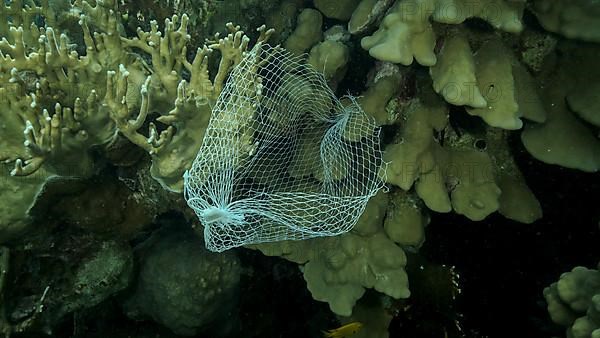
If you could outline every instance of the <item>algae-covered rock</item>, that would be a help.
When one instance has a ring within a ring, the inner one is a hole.
[[[537,73],[541,70],[543,65],[546,60],[554,51],[557,44],[557,38],[555,35],[545,31],[540,31],[532,29],[527,29],[520,35],[521,47],[521,61],[532,71]]]
[[[235,253],[231,252],[217,254],[207,251],[202,242],[191,229],[179,229],[168,228],[160,230],[137,250],[140,262],[138,279],[132,295],[126,302],[124,306],[127,315],[133,318],[151,318],[181,335],[193,335],[210,329],[213,335],[228,330],[235,321],[230,318],[235,307],[238,293],[240,274],[240,263]]]
[[[348,23],[348,31],[353,34],[359,34],[364,32],[371,28],[372,25],[380,19],[394,2],[394,0],[361,0],[355,9]]]
[[[302,0],[283,0],[275,7],[272,10],[265,14],[265,25],[274,29],[272,40],[278,43],[286,40],[289,35],[293,32],[296,21],[297,13],[302,7]]]
[[[9,170],[8,165],[0,164],[0,175],[5,176],[0,178],[0,198],[2,201],[0,204],[0,244],[22,235],[30,228],[31,222],[29,211],[33,207],[38,196],[42,190],[48,175],[42,175],[42,172],[35,175],[24,177],[13,177],[8,175]]]
[[[73,288],[75,293],[65,300],[64,304],[59,311],[65,314],[85,308],[91,308],[115,293],[124,289],[129,285],[133,275],[133,256],[130,247],[125,244],[110,241],[108,242],[102,242],[100,248],[82,263],[75,272],[73,283]]]
[[[29,334],[36,332],[44,332],[48,334],[75,314],[82,314],[114,296],[129,286],[133,275],[133,254],[129,245],[112,240],[100,241],[95,237],[62,228],[63,231],[35,239],[35,240],[13,250],[11,266],[11,276],[17,283],[7,290],[1,290],[9,298],[4,298],[0,306],[9,310],[6,314],[14,325],[12,329],[19,328]],[[9,266],[4,266],[5,272]]]
[[[89,232],[103,235],[110,238],[116,238],[131,239],[153,220],[156,211],[151,200],[142,198],[131,191],[129,187],[116,180],[105,177],[85,182],[84,190],[59,198],[51,207],[51,212],[56,218]]]

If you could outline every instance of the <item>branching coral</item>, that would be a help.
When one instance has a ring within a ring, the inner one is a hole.
[[[224,39],[218,36],[206,46],[199,48],[192,62],[187,62],[187,15],[165,20],[164,32],[159,32],[158,22],[152,22],[148,32],[139,29],[135,38],[123,37],[114,13],[118,13],[118,4],[113,1],[98,3],[93,6],[84,1],[73,5],[72,11],[79,11],[86,54],[80,56],[73,48],[66,34],[60,34],[50,27],[34,29],[27,40],[21,26],[10,26],[10,40],[3,40],[1,45],[3,80],[21,87],[3,96],[7,100],[14,100],[18,91],[31,92],[29,102],[11,102],[11,107],[31,105],[30,111],[42,109],[36,118],[25,119],[25,126],[30,157],[22,160],[6,155],[3,159],[16,161],[14,174],[30,174],[40,167],[46,157],[61,157],[69,150],[61,133],[71,132],[76,140],[84,140],[77,151],[84,150],[95,144],[105,144],[113,140],[117,131],[153,155],[153,175],[167,188],[176,190],[180,188],[179,179],[196,152],[210,113],[210,104],[217,99],[228,71],[238,62],[249,41],[239,27],[229,24],[229,33]],[[156,120],[169,126],[159,134],[155,125],[151,123],[148,137],[138,133],[149,113],[150,104],[161,116]],[[219,50],[222,56],[219,71],[211,84],[208,72],[208,55],[214,50]],[[32,79],[20,79],[29,71],[36,74],[35,91],[28,90]],[[28,17],[40,10],[22,9]],[[261,29],[262,39],[266,39],[271,31]],[[11,7],[4,7],[6,12],[15,12],[11,8],[20,5],[14,2]],[[53,100],[57,101],[55,107],[44,110]],[[105,88],[94,84],[106,82]],[[20,108],[16,114],[26,114]],[[185,73],[190,74],[188,80],[184,79]],[[39,41],[32,45],[28,41]],[[82,100],[87,102],[86,110]]]
[[[165,20],[164,30],[160,32],[158,22],[152,22],[148,32],[138,28],[137,37],[128,38],[117,18],[119,4],[115,1],[95,2],[77,1],[69,6],[68,17],[78,17],[79,31],[62,31],[49,25],[59,20],[47,1],[38,6],[29,6],[20,1],[14,1],[0,6],[0,14],[7,24],[0,29],[4,36],[0,43],[0,80],[2,84],[0,101],[6,108],[1,113],[0,161],[13,165],[12,176],[28,176],[40,171],[41,177],[58,176],[89,177],[95,170],[89,152],[93,146],[104,150],[121,135],[148,152],[152,158],[151,173],[167,190],[180,191],[182,187],[182,175],[191,163],[200,145],[210,114],[211,107],[220,92],[227,74],[239,61],[250,41],[237,25],[228,24],[229,34],[221,38],[218,34],[204,46],[198,49],[192,61],[188,61],[187,45],[189,38],[186,14]],[[23,208],[16,208],[22,216],[7,216],[6,220],[23,217],[42,187],[46,178],[41,178],[31,192],[22,196]],[[221,62],[213,80],[209,79],[208,58],[213,50],[221,52]],[[82,34],[83,50],[72,43],[71,36]],[[266,40],[272,31],[262,27],[259,40]],[[11,178],[6,185],[25,183],[25,179]],[[43,15],[45,26],[38,26],[34,17]],[[146,134],[139,131],[148,123],[150,131]],[[3,189],[3,195],[10,193]]]
[[[198,49],[192,63],[186,60],[187,22],[187,16],[183,15],[178,28],[175,29],[179,19],[175,16],[165,22],[165,34],[159,33],[156,22],[152,23],[151,32],[138,31],[138,37],[131,39],[123,38],[124,45],[129,48],[142,50],[151,56],[152,64],[152,73],[140,90],[141,104],[138,112],[128,103],[127,96],[131,95],[128,85],[130,81],[129,68],[121,65],[118,76],[113,72],[109,72],[107,88],[106,104],[110,107],[111,117],[116,121],[118,130],[135,144],[146,150],[152,155],[153,163],[151,170],[152,175],[168,190],[182,191],[182,174],[189,166],[200,146],[210,115],[211,108],[221,91],[226,75],[241,60],[241,55],[247,48],[249,40],[237,25],[228,24],[229,35],[221,39],[218,33],[207,45]],[[138,131],[143,125],[149,112],[148,101],[161,113],[157,120],[168,127],[159,133],[155,124],[151,122],[149,135],[145,136]],[[208,56],[214,50],[218,50],[222,54],[219,69],[212,83],[209,77],[208,66]],[[261,27],[259,41],[267,40],[272,31]],[[184,72],[190,73],[189,81],[183,78]]]

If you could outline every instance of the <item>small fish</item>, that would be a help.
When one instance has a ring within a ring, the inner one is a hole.
[[[353,335],[359,331],[364,325],[363,323],[359,322],[350,322],[338,328],[326,331],[322,331],[325,338],[344,338],[349,337]]]

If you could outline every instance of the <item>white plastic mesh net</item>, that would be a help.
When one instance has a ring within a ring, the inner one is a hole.
[[[314,237],[337,235],[349,231],[355,225],[367,202],[384,184],[379,175],[383,165],[379,139],[379,130],[373,120],[365,114],[351,97],[345,105],[338,100],[328,86],[324,77],[304,62],[302,57],[294,57],[281,48],[258,43],[233,70],[212,112],[212,116],[201,147],[192,167],[185,175],[185,196],[190,207],[194,209],[204,227],[205,244],[209,250],[219,252],[243,245],[284,240],[299,240]]]

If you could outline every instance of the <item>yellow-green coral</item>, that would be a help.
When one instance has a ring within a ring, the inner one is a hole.
[[[578,39],[595,42],[600,42],[600,4],[594,0],[572,0],[568,1],[554,0],[535,0],[532,7],[541,24],[546,30],[559,33],[569,38]]]
[[[598,98],[598,93],[600,93],[600,80],[592,80],[592,83],[588,83],[580,88],[578,88],[570,93],[566,97],[569,108],[585,121],[595,126],[600,127],[600,105],[600,101]]]
[[[394,142],[387,147],[384,154],[384,159],[389,162],[387,177],[387,182],[396,185],[405,190],[410,189],[414,184],[416,192],[428,208],[437,212],[448,212],[452,210],[473,220],[481,220],[499,208],[499,199],[501,191],[496,182],[493,162],[488,154],[476,149],[471,138],[458,137],[447,126],[448,111],[443,101],[425,89],[418,100],[416,100],[402,113],[403,127],[396,137]],[[444,130],[444,139],[439,137]]]
[[[368,50],[370,55],[379,60],[410,65],[415,58],[418,63],[427,66],[431,66],[435,64],[437,59],[433,51],[435,44],[435,35],[428,18],[422,11],[421,5],[427,6],[432,4],[428,3],[421,4],[417,1],[398,1],[393,11],[385,16],[379,29],[371,36],[366,37],[362,39],[361,44],[363,48]]]
[[[297,21],[297,25],[295,29],[287,39],[284,45],[285,49],[294,54],[300,54],[306,51],[322,39],[322,27],[321,29],[323,19],[321,13],[313,9],[304,9],[298,16]]]
[[[448,110],[444,103],[436,95],[428,95],[420,98],[411,103],[402,114],[400,121],[402,126],[396,141],[391,143],[385,150],[384,159],[389,162],[387,173],[387,182],[395,185],[405,190],[409,190],[420,174],[431,171],[434,165],[432,148],[436,142],[434,135],[435,131],[440,132],[447,126]]]
[[[485,139],[477,140],[485,142],[485,147],[492,160],[494,167],[494,174],[497,184],[501,191],[498,211],[507,218],[523,223],[531,223],[542,217],[542,211],[541,206],[535,195],[526,184],[524,178],[513,157],[508,144],[509,132],[504,130],[493,128],[487,128]]]
[[[541,123],[528,125],[523,131],[521,135],[522,142],[530,154],[541,161],[590,172],[600,171],[600,142],[591,129],[582,119],[578,119],[570,109],[583,112],[592,107],[587,107],[583,111],[577,103],[577,97],[584,101],[590,87],[594,87],[600,73],[595,65],[598,48],[594,45],[575,45],[564,43],[560,46],[562,56],[558,61],[556,71],[542,73],[541,80],[544,85],[541,95],[544,109],[547,114],[547,119]]]
[[[391,194],[386,216],[384,223],[384,228],[385,232],[390,239],[405,248],[415,250],[419,248],[425,240],[425,228],[429,221],[429,217],[425,214],[423,204],[415,194],[406,192],[399,190]]]
[[[478,108],[483,108],[487,106],[487,102],[481,94],[480,90],[477,84],[475,61],[467,38],[458,31],[457,34],[448,38],[444,43],[439,55],[438,62],[430,68],[430,73],[433,80],[433,87],[436,92],[443,96],[446,101],[454,105],[466,105]]]
[[[477,78],[477,86],[487,103],[484,107],[474,108],[467,108],[467,112],[472,115],[480,116],[486,123],[493,127],[497,127],[507,129],[520,129],[523,124],[520,118],[522,114],[519,110],[515,95],[514,82],[511,59],[509,52],[500,41],[494,39],[487,42],[479,49],[475,55],[475,59]]]
[[[59,90],[65,94],[61,99],[63,113],[58,115],[54,108],[46,114],[54,120],[49,125],[64,131],[68,129],[80,139],[84,137],[79,135],[90,129],[85,135],[89,140],[79,148],[85,149],[92,144],[102,144],[111,141],[119,132],[137,145],[148,151],[153,157],[152,175],[169,190],[181,190],[181,175],[194,157],[202,139],[202,130],[206,127],[210,113],[210,104],[216,100],[228,72],[236,63],[247,46],[248,40],[238,26],[229,25],[230,34],[224,38],[217,37],[209,45],[199,49],[191,63],[187,59],[187,15],[166,20],[164,32],[160,32],[156,22],[152,22],[150,31],[138,30],[136,38],[122,37],[116,19],[109,14],[118,12],[118,6],[115,2],[107,1],[93,7],[84,1],[78,10],[82,12],[80,22],[87,54],[80,56],[68,46],[67,34],[59,34],[49,27],[40,30],[41,39],[38,46],[28,46],[23,38],[22,28],[11,28],[12,42],[5,40],[0,47],[3,52],[3,72],[14,72],[12,83],[16,81],[21,72],[31,70],[39,74],[38,95],[31,97],[40,101],[51,92]],[[137,132],[145,122],[150,104],[161,116],[156,120],[168,126],[160,134],[151,122],[148,136]],[[212,50],[219,50],[222,55],[220,67],[213,84],[209,79],[207,59]],[[16,162],[35,165],[41,161],[38,157]],[[46,142],[44,152],[52,153],[57,146]],[[148,56],[152,62],[151,66],[146,65],[145,59],[138,55],[140,51]],[[190,75],[188,81],[182,77],[186,70]],[[101,26],[107,31],[93,31]],[[106,86],[94,85],[106,81]],[[68,140],[63,136],[62,143]],[[40,102],[39,107],[47,103]]]
[[[354,231],[339,237],[260,245],[264,254],[281,256],[301,265],[308,286],[315,299],[326,301],[334,311],[360,320],[376,313],[382,324],[373,331],[363,330],[363,336],[385,336],[384,328],[392,318],[380,306],[369,312],[358,300],[369,287],[393,297],[408,297],[404,250],[417,250],[424,240],[424,229],[429,220],[425,207],[435,212],[455,212],[477,221],[496,211],[513,220],[530,224],[542,216],[541,206],[518,168],[507,140],[525,123],[521,137],[526,150],[540,161],[592,172],[600,169],[600,156],[598,100],[597,46],[584,44],[564,48],[564,37],[528,27],[520,37],[497,31],[518,32],[522,29],[521,13],[526,1],[482,0],[396,0],[382,0],[342,1],[314,1],[316,9],[305,9],[285,45],[296,54],[309,52],[308,63],[324,74],[332,87],[362,91],[357,102],[394,136],[386,150],[388,192],[374,197]],[[5,1],[0,8],[0,39],[0,95],[0,170],[7,176],[0,185],[0,243],[29,230],[29,211],[49,180],[69,176],[88,177],[101,167],[92,160],[91,149],[103,159],[113,144],[132,143],[149,153],[151,175],[169,191],[181,190],[181,176],[198,151],[214,103],[231,68],[235,66],[249,42],[240,28],[230,24],[225,35],[214,37],[194,53],[184,14],[139,29],[136,37],[128,36],[119,19],[122,7],[115,0],[81,1]],[[535,0],[530,8],[546,30],[582,40],[598,41],[597,5],[590,0],[562,1]],[[547,292],[553,318],[563,325],[571,325],[573,335],[590,333],[589,317],[597,318],[597,301],[586,302],[592,316],[584,314],[574,275],[585,274],[579,269]],[[288,0],[273,5],[267,22],[277,26],[284,42],[290,32],[296,15],[307,4],[294,0]],[[363,45],[376,60],[372,78],[358,79],[360,73],[353,49],[364,33]],[[355,40],[329,39],[323,31],[323,16],[346,21]],[[448,123],[466,112],[484,120],[479,134]],[[391,64],[410,65],[414,59],[428,67],[432,81],[419,81],[414,86],[404,75],[423,74],[422,66],[406,67]],[[304,134],[300,149],[318,158],[318,143]],[[468,18],[480,18],[496,30],[484,28],[476,21],[457,27]],[[209,61],[218,51],[223,59],[217,72],[209,74],[217,65]],[[355,142],[365,135],[345,132],[345,142]],[[287,173],[296,178],[299,163],[291,163]],[[324,180],[317,164],[312,175],[318,180]],[[587,50],[583,62],[573,50]],[[291,76],[284,82],[302,82],[301,77]],[[269,174],[257,180],[268,185]],[[312,105],[324,106],[331,103],[311,101]],[[346,88],[343,79],[355,81]],[[337,169],[335,180],[345,176]],[[553,53],[557,40],[560,53]]]
[[[349,49],[343,42],[331,40],[326,40],[317,44],[311,48],[308,60],[308,63],[316,69],[323,73],[326,79],[330,80],[339,81],[345,74],[346,70],[346,66],[349,60]]]
[[[402,76],[398,67],[390,63],[382,62],[377,64],[371,81],[367,82],[367,88],[357,100],[365,112],[374,118],[378,125],[385,125],[395,123],[395,117],[388,111],[387,106],[389,102],[398,92]]]
[[[352,231],[341,236],[321,238],[295,242],[266,243],[253,246],[267,255],[277,255],[298,263],[303,264],[302,270],[308,287],[314,299],[327,302],[334,313],[349,317],[357,300],[361,298],[367,288],[372,288],[394,298],[405,298],[409,296],[408,281],[404,267],[406,263],[406,257],[402,249],[389,238],[382,229],[389,197],[381,192],[370,200],[365,211]]]
[[[577,169],[590,172],[594,172],[600,170],[600,141],[579,121],[568,111],[564,102],[558,101],[562,98],[554,96],[557,99],[552,99],[547,105],[548,119],[544,124],[534,125],[530,126],[523,131],[521,138],[526,149],[535,157],[544,162],[552,164],[558,164],[565,167]]]
[[[226,75],[241,59],[241,53],[246,50],[249,40],[239,28],[231,24],[227,25],[230,33],[222,39],[217,35],[209,45],[198,49],[192,63],[186,60],[186,15],[176,30],[177,17],[167,21],[165,34],[161,35],[154,22],[151,32],[138,31],[138,38],[124,40],[127,46],[143,50],[152,56],[154,72],[148,84],[142,87],[142,103],[138,112],[120,98],[127,96],[128,70],[125,66],[120,71],[121,85],[126,89],[107,99],[112,111],[117,113],[112,115],[120,132],[137,145],[148,151],[153,157],[152,175],[167,189],[175,191],[182,191],[182,175],[196,155],[201,143],[211,112],[211,108],[221,91]],[[151,122],[149,136],[138,133],[148,113],[147,100],[152,100],[155,109],[165,106],[157,121],[169,126],[163,131],[158,133],[156,126]],[[219,69],[212,83],[209,77],[207,59],[212,50],[218,50],[222,53]],[[261,29],[261,39],[266,39],[271,32]],[[183,69],[191,73],[189,81],[183,78]]]
[[[574,268],[569,272],[563,273],[558,281],[545,288],[543,292],[547,305],[547,309],[552,320],[556,323],[567,328],[567,337],[580,338],[594,338],[600,335],[600,271],[597,269],[590,269],[579,266]]]
[[[59,21],[54,10],[43,0],[40,6],[25,6],[20,0],[0,5],[0,15],[7,20],[0,30],[4,37],[0,42],[0,103],[6,108],[1,111],[0,161],[13,167],[10,171],[13,176],[25,176],[41,173],[36,180],[15,177],[8,180],[2,196],[10,194],[11,186],[36,181],[35,187],[23,190],[21,204],[6,215],[5,228],[18,219],[26,219],[26,212],[33,202],[49,176],[89,177],[97,169],[90,154],[93,147],[105,152],[122,135],[149,153],[152,161],[151,174],[166,190],[181,191],[183,174],[195,156],[210,116],[211,106],[219,94],[228,73],[240,59],[250,41],[238,26],[228,24],[229,33],[223,37],[217,35],[203,47],[198,49],[192,61],[188,60],[188,18],[185,14],[167,19],[162,32],[157,22],[151,22],[149,32],[138,28],[137,37],[127,37],[116,15],[120,9],[118,1],[89,2],[83,1],[65,5],[69,11],[63,22],[74,17],[78,19],[78,26],[64,31],[49,25]],[[213,50],[221,52],[221,62],[213,79],[209,78],[208,59]],[[261,27],[259,40],[265,40],[272,32]],[[43,14],[46,26],[40,27],[33,18]],[[149,127],[148,133],[139,131],[146,123]],[[81,48],[71,42],[79,37]]]
[[[485,20],[496,28],[515,33],[522,31],[521,15],[523,8],[523,3],[500,0],[478,0],[474,1],[456,0],[398,0],[392,9],[385,17],[377,31],[370,36],[363,38],[361,42],[363,48],[367,49],[371,56],[380,60],[410,65],[414,58],[420,64],[426,66],[432,66],[436,64],[437,59],[434,51],[436,35],[430,22],[430,18],[436,22],[448,24],[460,24],[468,18],[475,17]]]
[[[545,112],[537,93],[533,79],[524,67],[519,64],[509,50],[501,41],[494,37],[483,43],[473,56],[468,41],[462,32],[458,31],[455,35],[448,38],[441,49],[438,63],[430,68],[434,90],[445,98],[447,102],[456,105],[465,105],[466,110],[469,114],[479,116],[490,126],[506,129],[520,129],[523,125],[521,117],[540,122],[545,121]]]
[[[314,4],[317,9],[324,15],[329,18],[340,20],[349,20],[354,10],[358,4],[360,0],[314,0]]]

